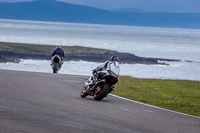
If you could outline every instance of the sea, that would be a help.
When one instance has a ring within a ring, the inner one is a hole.
[[[170,28],[148,27],[125,26],[113,25],[82,24],[78,23],[43,22],[39,21],[30,21],[16,20],[0,19],[0,42],[7,42],[31,44],[51,45],[70,46],[81,46],[113,50],[120,52],[130,53],[142,57],[148,57],[170,59],[176,59],[181,60],[176,62],[163,62],[170,65],[156,65],[134,64],[120,64],[120,75],[131,76],[137,78],[171,79],[200,81],[200,29],[190,29]],[[52,73],[52,70],[50,66],[50,60],[27,60],[21,59],[20,63],[0,63],[0,69],[41,72]],[[91,76],[91,70],[101,63],[96,62],[76,61],[66,61],[58,73],[61,74],[69,74]]]

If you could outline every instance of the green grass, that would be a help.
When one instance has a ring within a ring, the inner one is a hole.
[[[200,116],[200,82],[196,81],[190,81],[172,80],[168,80],[146,79],[139,79],[128,77],[123,76],[119,77],[119,82],[115,85],[115,89],[112,93],[116,95],[130,99],[141,102],[156,106],[175,111],[189,114],[197,116]]]

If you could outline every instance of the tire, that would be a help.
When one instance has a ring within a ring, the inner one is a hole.
[[[99,91],[96,91],[94,95],[94,99],[97,101],[101,101],[104,97],[106,97],[110,89],[110,85],[106,84],[103,86],[102,87]]]
[[[80,96],[83,98],[86,98],[84,97],[88,96],[86,87],[84,87],[81,92]]]
[[[59,65],[58,67],[58,63],[54,63],[53,66],[53,73],[57,73],[58,69]]]

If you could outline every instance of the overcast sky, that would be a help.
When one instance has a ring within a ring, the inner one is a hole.
[[[94,7],[108,10],[112,9],[127,8],[136,8],[142,10],[158,12],[200,12],[200,0],[58,0],[56,1],[68,2],[70,3],[83,5],[90,6]],[[0,0],[0,1],[9,2],[30,1],[33,1],[31,0]]]

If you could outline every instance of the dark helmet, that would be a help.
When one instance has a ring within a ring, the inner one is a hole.
[[[110,61],[115,61],[119,62],[119,58],[116,56],[112,56],[110,59]]]

